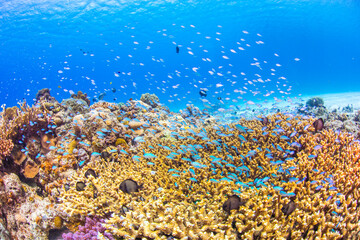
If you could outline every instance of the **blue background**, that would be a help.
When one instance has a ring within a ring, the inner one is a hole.
[[[156,93],[163,103],[175,110],[190,102],[200,105],[199,92],[201,87],[209,89],[207,100],[213,105],[220,96],[226,105],[245,101],[281,97],[353,91],[360,91],[360,1],[291,0],[283,1],[258,0],[234,1],[46,1],[1,1],[0,9],[0,104],[14,105],[24,98],[31,104],[37,91],[46,87],[51,89],[51,93],[59,101],[70,96],[66,90],[87,92],[91,99],[105,93],[104,101],[125,101],[130,98],[139,99],[144,92]],[[271,79],[268,83],[244,84],[249,80],[258,78],[253,74],[259,74],[264,79]],[[249,90],[246,94],[240,95],[233,90],[245,87]],[[257,61],[261,62],[261,69],[250,64]],[[213,69],[224,76],[208,74]],[[175,53],[175,45],[180,45],[180,54]],[[270,97],[263,97],[269,91],[275,91]],[[240,72],[245,72],[247,80],[243,80]],[[271,75],[271,69],[276,69],[275,75]],[[212,62],[205,61],[201,58],[210,58]],[[238,50],[239,46],[245,47],[244,51]],[[216,83],[222,83],[222,87],[216,87]],[[260,40],[265,44],[255,44]],[[199,68],[195,74],[193,67]],[[276,62],[282,67],[275,67]],[[230,57],[224,60],[223,55]],[[116,77],[116,72],[122,72]],[[231,49],[237,50],[232,54]],[[114,94],[112,88],[117,90]]]

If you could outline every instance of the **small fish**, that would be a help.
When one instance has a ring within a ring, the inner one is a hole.
[[[277,191],[281,191],[284,189],[282,187],[278,186],[274,186],[273,189]]]
[[[200,90],[199,93],[201,97],[206,97],[207,96],[207,92],[204,90]]]
[[[219,181],[215,179],[210,179],[210,181],[214,183],[218,183]]]
[[[77,182],[76,185],[76,190],[79,191],[83,191],[85,189],[86,185],[85,183],[80,181],[81,182]]]
[[[313,124],[314,129],[315,127],[315,132],[320,131],[324,128],[324,122],[322,118],[317,119]]]
[[[120,150],[120,153],[128,155],[128,153],[124,150]],[[112,150],[111,149],[111,151],[112,151]],[[116,150],[115,149],[115,151],[116,151]]]
[[[138,191],[143,187],[139,185],[137,185],[139,184],[135,181],[131,179],[126,179],[128,180],[125,180],[120,184],[119,189],[125,193],[139,192]]]
[[[295,202],[291,200],[291,201],[282,207],[281,210],[286,216],[288,216],[293,212],[294,212],[296,208],[296,204]]]
[[[192,177],[188,179],[192,180],[190,181],[197,182],[197,180],[193,177]]]
[[[151,153],[146,153],[143,155],[146,159],[157,158],[157,156]]]
[[[85,178],[88,178],[90,175],[94,177],[95,178],[97,178],[96,172],[92,169],[88,169],[85,173]]]
[[[222,207],[224,211],[230,214],[231,210],[238,210],[240,206],[244,206],[246,203],[246,201],[242,201],[240,197],[236,195],[232,195],[225,201]]]
[[[135,142],[140,143],[145,142],[144,138],[139,136],[137,137],[135,137],[134,140]]]
[[[320,145],[318,145],[314,147],[314,150],[318,150],[322,148],[322,146]]]

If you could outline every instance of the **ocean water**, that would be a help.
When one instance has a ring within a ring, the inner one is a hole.
[[[86,1],[50,0],[6,0],[0,2],[0,103],[11,107],[24,99],[31,104],[38,90],[45,88],[51,89],[51,94],[59,101],[80,90],[88,94],[92,102],[103,96],[104,101],[123,102],[131,98],[139,100],[142,93],[156,93],[162,103],[174,110],[184,108],[189,102],[202,107],[226,108],[231,106],[291,97],[322,94],[360,91],[360,2],[355,0],[319,0],[307,1],[303,0],[191,1],[124,1],[90,0]],[[198,92],[203,88],[208,96],[201,98]],[[179,53],[175,52],[178,45]]]

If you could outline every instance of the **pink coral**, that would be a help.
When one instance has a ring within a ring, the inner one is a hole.
[[[88,217],[86,217],[86,221],[84,226],[79,226],[79,230],[77,232],[64,234],[62,236],[64,240],[81,240],[86,239],[93,240],[97,240],[98,233],[100,233],[108,239],[111,240],[115,240],[111,234],[104,231],[107,230],[100,224],[105,222],[104,221],[103,219],[95,218],[92,219]]]

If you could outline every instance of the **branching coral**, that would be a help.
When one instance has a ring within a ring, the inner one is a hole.
[[[116,155],[111,163],[100,157],[83,168],[68,179],[68,189],[59,189],[62,209],[68,214],[69,218],[81,220],[84,215],[99,216],[109,219],[103,225],[115,235],[130,239],[145,237],[165,239],[170,236],[177,238],[208,239],[227,239],[243,238],[247,239],[316,238],[336,239],[343,236],[348,238],[355,237],[360,228],[358,222],[360,213],[357,209],[357,200],[359,196],[357,179],[359,174],[358,160],[360,156],[360,145],[350,135],[329,130],[316,131],[312,125],[315,119],[276,114],[268,117],[265,123],[262,118],[248,121],[243,120],[233,125],[213,126],[195,130],[187,126],[176,128],[170,134],[176,141],[153,137],[150,130],[144,139],[139,138],[135,141],[143,144]],[[129,178],[142,186],[138,192],[127,193],[119,189],[120,185]],[[231,210],[227,210],[223,206],[234,193],[244,202]],[[75,185],[80,182],[85,184],[84,191],[77,190]],[[90,168],[95,172],[95,176],[85,174]]]

